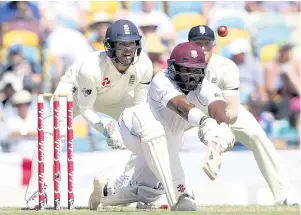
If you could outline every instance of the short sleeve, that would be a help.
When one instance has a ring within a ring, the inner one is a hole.
[[[93,109],[94,104],[97,96],[96,85],[96,78],[93,74],[89,73],[94,70],[91,70],[90,66],[84,65],[83,66],[79,68],[78,76],[77,76],[76,80],[78,87],[78,106],[80,107],[81,111],[85,109]]]
[[[153,66],[151,60],[148,58],[147,58],[145,63],[145,67],[142,68],[145,70],[141,79],[136,87],[135,86],[134,93],[134,99],[135,99],[134,103],[135,105],[138,104],[145,102],[147,98],[147,93],[149,89],[149,85],[153,77]]]
[[[223,65],[224,69],[223,67],[224,72],[223,77],[223,91],[234,90],[238,90],[239,88],[240,82],[239,73],[239,69],[236,64],[232,61],[229,61],[229,63],[225,65]]]
[[[202,85],[201,89],[197,95],[197,101],[203,106],[207,106],[207,107],[213,102],[219,100],[225,101],[223,97],[223,96],[222,92],[219,87],[212,83],[211,83],[206,79],[204,79]]]
[[[152,82],[151,83],[149,91],[149,97],[153,100],[157,102],[159,102],[166,107],[169,101],[173,98],[180,95],[182,95],[184,94],[177,89],[177,88],[171,81],[167,76],[166,72],[159,72],[154,78]]]

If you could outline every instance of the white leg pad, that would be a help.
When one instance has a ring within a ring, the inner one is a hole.
[[[174,150],[169,150],[166,138],[165,131],[161,123],[155,119],[150,109],[143,108],[143,110],[137,109],[133,114],[133,128],[136,133],[141,137],[141,146],[144,156],[149,167],[162,183],[164,187],[168,202],[171,207],[176,206],[180,196],[188,192],[185,180],[185,177],[179,157],[178,153]]]

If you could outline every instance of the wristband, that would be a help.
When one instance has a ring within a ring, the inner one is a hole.
[[[188,122],[194,126],[198,127],[205,118],[207,118],[207,117],[200,109],[196,108],[192,108],[188,113]]]

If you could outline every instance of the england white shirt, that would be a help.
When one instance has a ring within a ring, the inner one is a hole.
[[[146,54],[141,53],[138,60],[135,58],[135,63],[128,68],[125,74],[121,74],[116,68],[109,57],[107,55],[105,51],[97,51],[85,59],[74,63],[62,77],[61,81],[73,83],[77,90],[77,104],[79,107],[82,115],[88,122],[92,126],[99,122],[99,117],[94,110],[99,111],[97,107],[102,107],[117,104],[128,94],[133,91],[134,95],[134,100],[133,105],[146,102],[148,87],[153,75],[153,68],[152,63]],[[93,114],[90,110],[93,110]]]
[[[171,80],[168,75],[167,71],[164,71],[157,74],[153,79],[150,85],[150,87],[147,100],[151,108],[153,113],[157,120],[161,122],[165,128],[173,132],[183,130],[190,126],[187,120],[168,108],[167,107],[168,102],[173,98],[180,95],[184,95],[180,90]],[[220,100],[224,101],[221,90],[215,85],[211,83],[206,79],[204,79],[202,85],[195,90],[191,92],[186,96],[187,100],[198,108],[199,108],[206,114],[208,114],[208,107],[213,101]]]
[[[235,63],[231,60],[222,56],[213,53],[208,63],[206,70],[206,77],[209,81],[210,82],[215,84],[222,90],[224,95],[228,93],[230,92],[228,91],[238,90],[239,88],[240,83],[239,74],[239,70]]]

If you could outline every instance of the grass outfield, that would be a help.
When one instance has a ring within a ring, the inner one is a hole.
[[[91,211],[87,209],[83,208],[77,208],[71,211],[65,210],[57,211],[48,209],[44,211],[31,211],[18,208],[0,208],[0,214],[9,214],[7,215],[16,214],[33,214],[40,215],[38,214],[49,215],[53,215],[57,214],[59,215],[64,214],[73,215],[90,214],[113,215],[119,214],[128,215],[154,215],[159,214],[174,215],[179,214],[183,215],[188,214],[201,214],[208,215],[212,214],[219,215],[225,214],[230,215],[235,214],[239,215],[252,214],[270,215],[291,214],[300,214],[300,207],[292,206],[260,206],[254,205],[252,206],[204,206],[200,208],[200,211],[194,212],[172,212],[168,210],[136,210],[135,208],[125,207],[114,207],[103,209],[96,211]]]

